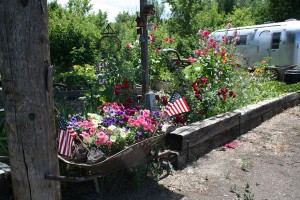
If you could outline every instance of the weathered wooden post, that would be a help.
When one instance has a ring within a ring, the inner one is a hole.
[[[59,174],[59,170],[55,142],[55,129],[53,108],[52,69],[50,66],[50,56],[48,32],[48,23],[47,0],[0,0],[0,63],[4,96],[6,127],[8,138],[10,163],[14,196],[15,200],[48,200],[60,199],[60,187],[59,182],[46,180],[43,178],[47,174]]]

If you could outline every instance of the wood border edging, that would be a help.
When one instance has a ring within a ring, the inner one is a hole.
[[[174,167],[181,168],[189,162],[194,160],[213,149],[234,139],[258,126],[263,122],[282,112],[285,109],[298,105],[300,102],[300,92],[296,92],[290,93],[282,97],[275,98],[258,102],[257,104],[251,105],[229,112],[224,113],[189,125],[178,128],[167,136],[165,141],[167,146],[170,150],[178,152],[176,162]]]

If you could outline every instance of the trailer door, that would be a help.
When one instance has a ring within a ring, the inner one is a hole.
[[[271,32],[268,30],[264,30],[266,31],[262,31],[259,36],[258,53],[258,62],[262,61],[265,57],[270,57],[271,40],[272,36]]]

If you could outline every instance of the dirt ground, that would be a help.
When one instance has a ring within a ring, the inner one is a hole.
[[[146,178],[139,182],[129,174],[121,176],[126,177],[126,181],[119,179],[118,183],[108,184],[107,179],[101,184],[103,192],[101,196],[95,194],[93,184],[83,183],[87,185],[72,185],[72,190],[65,189],[64,195],[64,199],[93,199],[116,200],[207,200],[228,200],[241,199],[272,200],[300,200],[300,105],[286,110],[247,133],[225,147],[224,146],[213,150],[193,163],[189,163],[184,169],[172,171],[172,174],[158,181],[150,180]],[[66,188],[70,188],[69,184]]]

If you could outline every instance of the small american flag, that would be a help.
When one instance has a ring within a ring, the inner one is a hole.
[[[191,111],[190,110],[190,109],[184,97],[183,97],[176,91],[174,91],[172,95],[170,100],[166,106],[165,111],[168,116],[172,116],[178,114]]]
[[[59,143],[58,148],[58,153],[62,155],[70,157],[71,155],[72,145],[73,141],[77,136],[77,135],[73,129],[63,117],[60,117],[59,125],[58,138]]]

